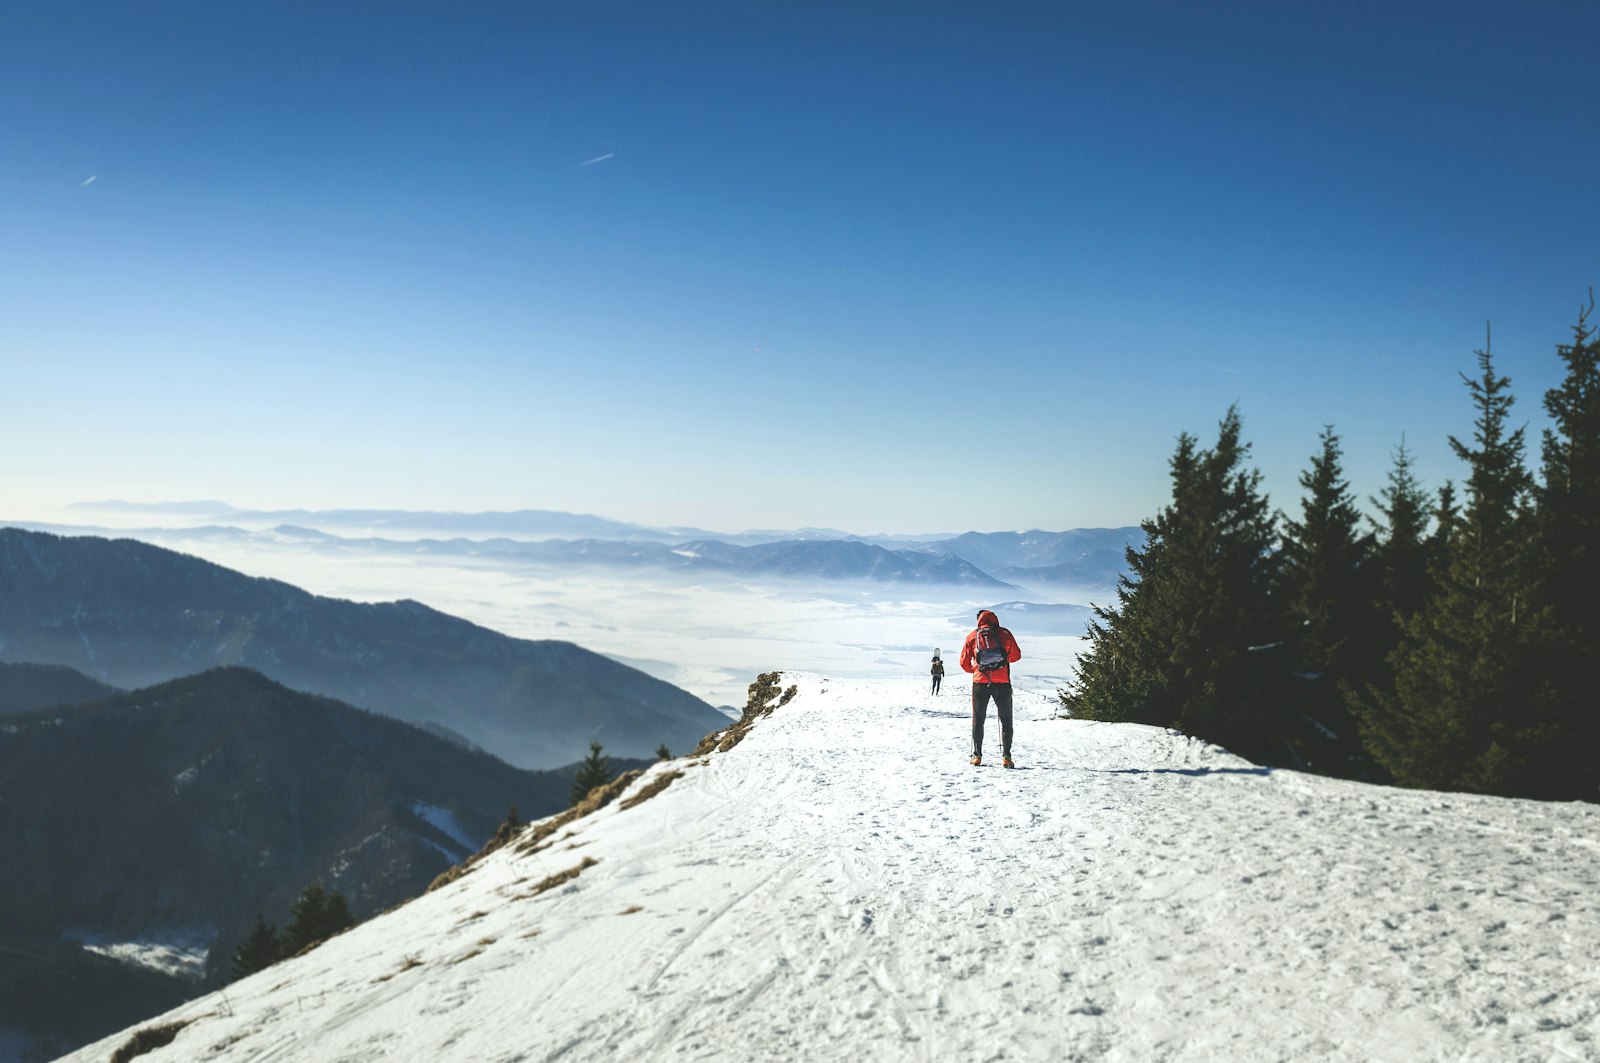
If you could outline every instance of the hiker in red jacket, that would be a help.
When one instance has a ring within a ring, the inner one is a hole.
[[[972,699],[972,765],[979,766],[982,762],[982,746],[988,703],[993,697],[1000,723],[1004,768],[1015,767],[1010,755],[1013,733],[1013,699],[1008,665],[1021,659],[1020,649],[1011,632],[999,625],[996,614],[989,610],[980,610],[977,615],[977,627],[966,637],[960,656],[961,667],[973,676]]]

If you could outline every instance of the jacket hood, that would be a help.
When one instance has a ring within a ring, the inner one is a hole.
[[[996,614],[989,610],[983,610],[978,614],[977,621],[977,626],[981,627],[986,626],[997,628],[1000,626]]]

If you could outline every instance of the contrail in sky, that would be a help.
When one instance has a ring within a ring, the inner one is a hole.
[[[84,181],[77,187],[81,188],[86,187],[97,180],[97,175],[92,175]]]
[[[612,152],[589,160],[580,164],[577,168],[583,168],[613,158],[616,154]]]

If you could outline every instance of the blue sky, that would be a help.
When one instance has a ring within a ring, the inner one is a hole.
[[[864,533],[1133,524],[1167,500],[1166,462],[1180,430],[1206,437],[1236,401],[1275,504],[1290,509],[1322,424],[1336,425],[1357,490],[1377,491],[1402,431],[1430,488],[1459,473],[1444,438],[1471,430],[1460,379],[1492,320],[1496,355],[1534,432],[1580,302],[1599,277],[1592,5],[684,3],[63,3],[13,3],[0,12],[0,449],[1,517],[32,517],[69,500],[219,498],[247,507],[548,508],[725,529],[827,525]]]

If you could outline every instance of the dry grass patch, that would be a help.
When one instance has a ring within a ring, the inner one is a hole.
[[[637,792],[621,802],[619,809],[624,810],[632,808],[657,795],[668,786],[684,772],[677,770],[669,770],[659,774]]]
[[[618,914],[625,915],[631,915],[643,911],[643,907],[634,903],[623,910]]]
[[[372,984],[376,984],[386,982],[398,974],[423,965],[420,955],[407,955],[400,966],[396,971],[378,977],[373,980]]]
[[[110,1056],[111,1063],[123,1063],[171,1043],[182,1029],[189,1025],[189,1021],[178,1021],[138,1030]]]
[[[566,812],[528,827],[526,836],[516,848],[518,853],[524,854],[536,851],[554,834],[576,820],[594,813],[607,806],[618,797],[636,780],[644,773],[640,769],[624,773],[607,785],[592,789],[584,799]]]
[[[516,899],[530,899],[550,890],[562,885],[575,878],[588,868],[596,865],[599,861],[592,857],[585,857],[580,863],[564,871],[558,872],[546,877]]]

